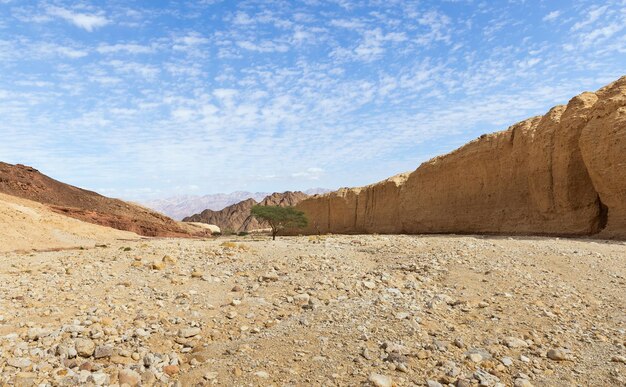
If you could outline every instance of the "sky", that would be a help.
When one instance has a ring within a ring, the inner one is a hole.
[[[450,151],[485,133],[501,130],[527,117],[538,115],[584,91],[592,91],[626,74],[626,0],[588,1],[527,0],[479,1],[466,0],[420,1],[377,0],[147,1],[56,1],[0,0],[0,161],[30,165],[59,180],[111,196],[132,200],[151,199],[183,194],[206,194],[239,190],[269,192],[317,187],[334,188],[369,184],[401,172],[411,171],[430,158]]]

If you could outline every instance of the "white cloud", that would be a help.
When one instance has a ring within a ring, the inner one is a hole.
[[[576,31],[581,29],[594,23],[607,11],[608,7],[607,5],[600,7],[594,7],[589,10],[585,19],[574,24],[571,31]]]
[[[138,21],[146,35],[126,28],[129,10],[117,3],[107,4],[102,13],[79,2],[70,12],[102,16],[122,27],[119,35],[97,30],[86,39],[77,29],[43,25],[33,29],[23,17],[10,19],[0,41],[0,71],[10,76],[0,77],[1,155],[6,159],[47,166],[57,177],[88,187],[117,187],[120,195],[153,187],[155,193],[197,182],[201,192],[238,189],[275,190],[310,187],[309,179],[316,179],[316,186],[360,185],[415,167],[428,155],[446,152],[480,133],[504,128],[518,119],[544,112],[547,108],[623,72],[626,44],[620,24],[625,15],[613,2],[604,12],[564,5],[550,21],[582,26],[577,31],[558,29],[551,35],[528,33],[546,27],[535,12],[516,19],[516,11],[533,6],[523,1],[467,3],[460,14],[432,2],[388,1],[383,11],[379,1],[344,2],[352,10],[346,13],[341,6],[326,1],[321,12],[318,0],[306,0],[294,6],[287,2],[239,2],[230,7],[199,7],[188,0],[180,7],[154,5],[155,12],[143,9]],[[48,8],[23,7],[25,16]],[[204,15],[211,28],[199,25],[198,15]]]
[[[545,16],[544,16],[542,20],[547,22],[551,22],[557,20],[561,15],[561,11],[557,10],[549,13]]]
[[[330,21],[330,25],[336,27],[344,28],[346,29],[357,30],[362,29],[365,27],[365,23],[361,21],[354,19],[335,19]]]
[[[88,52],[84,50],[60,45],[52,43],[39,43],[32,46],[33,52],[36,56],[59,56],[68,58],[73,59],[77,59],[82,58],[88,56]]]
[[[319,180],[324,173],[324,171],[322,168],[314,167],[310,167],[303,171],[292,173],[291,176],[295,178],[301,178],[311,180]]]
[[[247,25],[254,24],[255,21],[248,14],[244,12],[237,12],[234,18],[233,19],[233,23],[239,25]]]
[[[248,50],[263,53],[281,52],[282,53],[289,51],[289,46],[285,44],[278,43],[271,41],[264,41],[257,43],[252,42],[248,41],[238,41],[237,44],[239,47]]]
[[[117,43],[119,44],[102,44],[96,49],[99,53],[103,54],[120,53],[120,52],[132,54],[142,54],[151,53],[155,51],[154,47],[130,43],[123,44]]]
[[[101,14],[91,14],[76,12],[63,8],[55,6],[49,6],[47,9],[47,14],[51,16],[57,17],[65,20],[76,26],[84,29],[87,31],[91,32],[95,29],[102,27],[110,23],[111,21]]]

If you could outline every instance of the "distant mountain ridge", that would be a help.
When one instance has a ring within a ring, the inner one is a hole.
[[[220,227],[222,231],[229,231],[233,232],[248,231],[268,227],[262,224],[250,216],[251,209],[254,205],[285,206],[294,206],[310,196],[303,192],[297,191],[295,192],[287,191],[283,193],[274,193],[265,197],[259,203],[254,199],[250,198],[229,206],[219,211],[215,211],[208,209],[183,219],[184,222],[198,222],[216,225]]]
[[[266,197],[272,194],[269,192],[258,192],[236,191],[229,193],[222,193],[202,195],[186,195],[174,196],[162,199],[158,199],[143,201],[141,204],[177,220],[181,220],[186,217],[199,213],[207,209],[215,211],[219,211],[231,205],[250,199],[260,202]],[[326,193],[332,191],[324,188],[313,188],[302,192],[308,195]]]

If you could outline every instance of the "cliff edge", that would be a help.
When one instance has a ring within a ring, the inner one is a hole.
[[[317,195],[301,202],[296,206],[306,213],[310,223],[303,233],[475,233],[525,235],[597,236],[608,238],[626,238],[626,76],[593,93],[588,91],[575,97],[565,106],[556,106],[543,116],[530,118],[503,131],[483,136],[448,154],[431,159],[411,173],[400,175],[366,187],[339,190],[325,195]]]

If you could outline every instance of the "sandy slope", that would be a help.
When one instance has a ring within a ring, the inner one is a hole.
[[[0,252],[19,250],[39,250],[48,249],[93,246],[97,243],[106,243],[119,239],[135,239],[140,238],[137,234],[87,223],[52,212],[49,208],[38,203],[8,195],[0,194]]]

